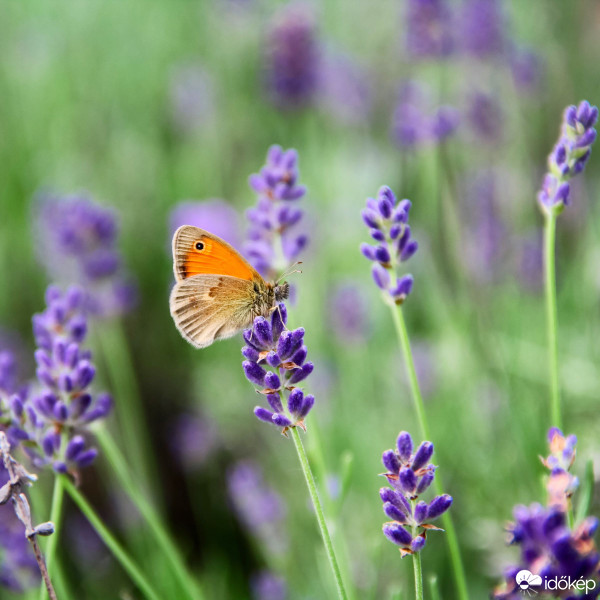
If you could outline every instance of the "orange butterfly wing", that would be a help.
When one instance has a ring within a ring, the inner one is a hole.
[[[259,273],[228,243],[216,236],[202,229],[184,224],[174,233],[173,242],[174,274],[177,281],[182,281],[196,275],[211,274],[231,276],[250,281],[262,279]]]

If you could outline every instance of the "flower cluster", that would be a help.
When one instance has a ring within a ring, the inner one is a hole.
[[[10,444],[17,445],[20,440],[27,439],[27,435],[23,428],[25,417],[23,414],[23,407],[27,399],[28,390],[26,386],[19,386],[17,376],[17,362],[13,353],[7,349],[0,351],[0,429],[5,431]]]
[[[404,262],[411,258],[418,248],[418,243],[411,238],[411,232],[408,220],[411,202],[405,199],[398,202],[390,187],[382,186],[379,190],[376,199],[368,198],[365,209],[361,213],[364,222],[369,229],[371,236],[379,245],[373,246],[365,243],[361,244],[361,251],[364,256],[375,263],[372,269],[373,278],[377,286],[385,292],[387,297],[397,304],[401,304],[411,292],[414,278],[410,275],[392,278],[390,271],[394,274],[400,263]]]
[[[506,26],[503,11],[503,2],[499,0],[466,0],[463,4],[460,19],[459,27],[461,43],[464,50],[469,55],[480,58],[489,58],[503,53],[506,48]]]
[[[247,379],[260,388],[260,393],[265,395],[271,410],[258,406],[254,410],[255,415],[261,420],[283,428],[283,434],[291,427],[299,426],[305,429],[304,420],[314,405],[314,395],[306,395],[297,385],[312,373],[314,366],[312,362],[306,361],[307,349],[304,343],[304,329],[286,330],[287,313],[286,306],[282,303],[273,310],[270,321],[262,317],[257,317],[252,328],[244,331],[243,335],[246,345],[242,349],[242,354],[246,359],[242,365]]]
[[[509,543],[521,546],[521,555],[519,564],[508,568],[505,573],[505,581],[494,593],[494,600],[517,600],[522,598],[516,576],[520,571],[525,570],[541,577],[543,581],[556,578],[587,579],[600,583],[600,554],[596,548],[593,537],[598,527],[598,518],[586,517],[574,528],[569,527],[567,515],[570,505],[570,498],[578,482],[569,472],[575,458],[576,436],[564,436],[559,429],[552,427],[548,433],[550,455],[541,461],[550,471],[547,482],[548,506],[536,503],[529,506],[519,505],[515,507],[513,514],[515,521],[508,526]],[[557,591],[555,597],[564,597],[561,591]]]
[[[266,74],[268,91],[274,103],[282,108],[296,108],[305,106],[313,100],[317,89],[319,61],[319,46],[316,34],[315,20],[306,7],[298,5],[291,5],[284,8],[276,15],[268,34],[266,63]]]
[[[250,223],[245,250],[250,261],[263,276],[273,278],[285,270],[298,256],[309,240],[306,235],[298,233],[296,227],[303,216],[303,211],[294,204],[306,194],[306,188],[298,183],[298,156],[295,149],[283,150],[279,145],[273,145],[268,150],[266,163],[260,172],[249,177],[249,185],[258,195],[256,206],[248,210],[246,214]]]
[[[136,289],[130,279],[124,274],[121,257],[116,247],[117,221],[114,213],[110,210],[97,205],[85,196],[73,196],[59,197],[51,195],[45,195],[40,198],[38,209],[38,234],[40,241],[38,246],[40,258],[54,281],[76,282],[86,289],[86,308],[95,314],[106,315],[120,314],[130,309],[134,305],[136,298]]]
[[[235,464],[227,474],[227,479],[229,498],[238,517],[247,529],[271,555],[277,556],[286,551],[288,546],[288,540],[284,524],[287,512],[285,503],[279,494],[266,483],[259,465],[247,460]]]
[[[578,478],[569,472],[575,459],[577,439],[575,435],[565,436],[557,427],[552,427],[548,433],[548,439],[550,454],[545,458],[541,458],[542,464],[550,470],[546,486],[548,494],[548,505],[559,509],[566,513],[570,506],[570,498],[579,485]]]
[[[413,454],[413,442],[409,433],[403,431],[397,436],[397,450],[388,450],[383,453],[382,460],[387,471],[384,475],[393,488],[381,487],[380,492],[384,512],[392,521],[383,524],[383,532],[387,539],[398,546],[402,556],[418,552],[425,546],[427,530],[440,530],[429,522],[438,518],[449,509],[453,501],[452,497],[446,494],[436,496],[428,503],[418,499],[430,486],[434,478],[436,467],[430,463],[434,448],[432,442],[423,441]]]
[[[408,0],[405,19],[406,25],[406,48],[409,55],[414,58],[437,58],[449,55],[454,47],[452,23],[450,9],[446,0]]]
[[[428,144],[435,144],[443,141],[452,135],[456,130],[459,124],[459,115],[457,110],[450,106],[441,106],[434,110],[428,89],[414,81],[407,81],[400,87],[397,104],[394,112],[392,126],[392,137],[399,146],[408,148]]]
[[[543,180],[542,188],[538,194],[538,201],[543,211],[548,214],[560,214],[565,206],[569,205],[570,186],[569,180],[583,171],[591,153],[591,148],[596,138],[596,131],[594,127],[598,119],[598,108],[590,105],[588,101],[582,101],[578,107],[571,105],[565,109],[563,119],[560,138],[548,158],[548,171]]]
[[[34,449],[28,446],[26,450],[38,467],[50,463],[56,471],[63,472],[87,466],[96,458],[97,450],[87,447],[83,436],[89,423],[106,416],[111,411],[112,399],[106,394],[100,394],[94,399],[89,390],[95,375],[95,369],[91,361],[91,353],[81,347],[87,332],[87,323],[84,315],[85,297],[82,290],[72,287],[63,294],[57,287],[50,286],[46,293],[47,309],[42,313],[33,316],[33,327],[37,348],[35,358],[37,366],[36,373],[40,388],[26,405],[18,407],[16,414],[27,414],[25,430],[29,439],[38,442],[38,448]]]

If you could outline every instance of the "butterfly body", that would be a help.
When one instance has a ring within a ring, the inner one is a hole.
[[[287,283],[276,285],[266,281],[234,248],[216,236],[196,227],[184,225],[175,232],[173,242],[174,271],[176,282],[170,297],[171,314],[182,336],[195,347],[203,348],[220,339],[225,339],[250,326],[257,316],[268,317],[277,304],[289,296],[289,287]]]

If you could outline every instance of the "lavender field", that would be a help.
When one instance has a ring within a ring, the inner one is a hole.
[[[591,0],[388,0],[381,2],[239,0],[3,1],[0,8],[0,599],[27,600],[447,600],[594,599],[600,597],[600,555],[595,540],[600,512],[600,160],[595,149],[600,95],[600,4]]]

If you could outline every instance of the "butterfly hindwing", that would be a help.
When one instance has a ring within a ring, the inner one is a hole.
[[[190,277],[175,284],[170,297],[170,311],[177,327],[184,338],[197,348],[203,348],[217,340],[231,337],[242,329],[251,325],[254,317],[252,306],[253,282],[245,279],[223,275],[204,274]]]

